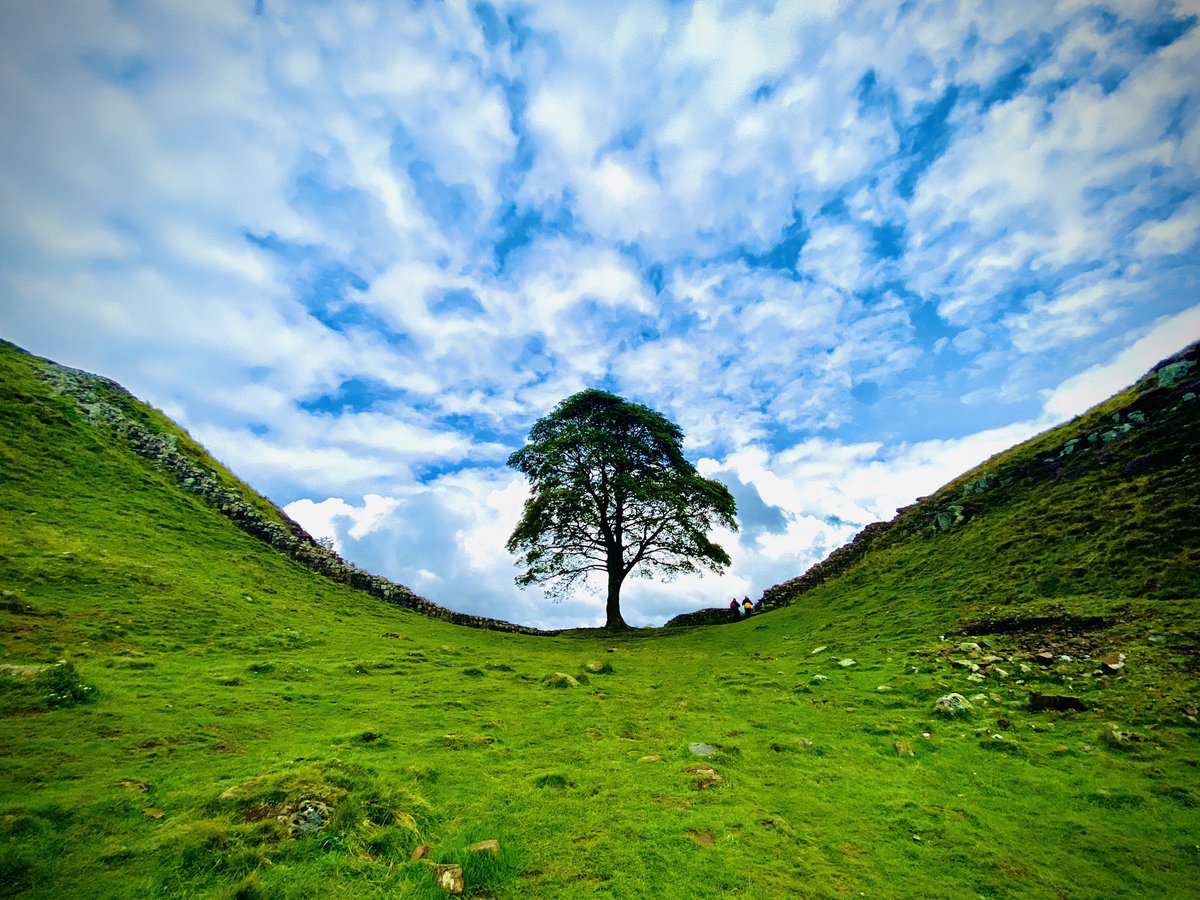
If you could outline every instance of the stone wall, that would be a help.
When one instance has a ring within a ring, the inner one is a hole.
[[[362,570],[320,544],[297,523],[268,501],[261,501],[273,512],[269,516],[243,499],[238,492],[222,484],[216,473],[180,450],[175,435],[156,431],[138,422],[121,407],[142,403],[123,387],[110,379],[40,360],[43,378],[59,393],[72,399],[94,424],[112,429],[124,437],[133,451],[172,477],[182,490],[194,494],[246,532],[318,574],[424,616],[466,626],[522,634],[553,634],[496,619],[454,612],[421,597],[408,588]]]

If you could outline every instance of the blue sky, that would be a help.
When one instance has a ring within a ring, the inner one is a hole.
[[[603,387],[660,410],[682,425],[700,471],[727,482],[740,503],[742,531],[724,538],[735,563],[726,575],[627,585],[625,618],[638,625],[760,590],[801,572],[858,531],[998,451],[1088,408],[1200,334],[1200,78],[1200,4],[1167,2],[695,3],[74,2],[11,0],[0,9],[0,334],[37,354],[113,377],[178,420],[237,473],[354,561],[450,607],[548,627],[602,623],[604,598],[584,592],[559,604],[513,585],[514,563],[502,547],[525,498],[523,481],[503,465],[536,418],[582,387]]]

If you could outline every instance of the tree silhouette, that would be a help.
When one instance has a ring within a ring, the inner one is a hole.
[[[627,628],[620,610],[620,587],[631,572],[639,577],[671,576],[707,568],[720,573],[731,561],[725,550],[708,538],[707,532],[717,524],[737,531],[735,501],[725,485],[700,476],[682,454],[683,431],[659,413],[601,390],[585,390],[566,399],[532,426],[526,446],[511,455],[507,463],[528,477],[532,488],[521,519],[506,544],[511,553],[519,553],[525,572],[516,579],[519,585],[543,584],[552,596],[560,597],[589,572],[607,573],[606,629]]]

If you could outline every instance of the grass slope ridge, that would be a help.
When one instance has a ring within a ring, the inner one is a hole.
[[[198,496],[245,531],[313,571],[389,602],[431,617],[472,627],[535,634],[540,631],[500,620],[454,612],[414,593],[408,588],[358,568],[318,542],[284,512],[235,477],[171,420],[141,401],[112,380],[31,356],[13,345],[0,340],[0,352],[27,357],[40,376],[64,397],[69,397],[96,427],[111,428],[123,437],[132,451],[173,477],[181,489]]]
[[[850,542],[798,577],[765,590],[762,604],[768,609],[790,604],[819,585],[849,573],[868,556],[907,542],[937,541],[949,532],[966,528],[987,529],[993,516],[1007,532],[994,541],[993,567],[1036,568],[1040,596],[1073,595],[1135,579],[1137,594],[1148,597],[1178,597],[1191,588],[1200,559],[1200,526],[1196,513],[1195,473],[1200,440],[1200,342],[1159,363],[1135,385],[1067,423],[992,458],[884,522],[868,525]],[[1020,509],[1024,521],[1006,519],[1005,513]],[[1099,492],[1122,494],[1126,501],[1096,496]]]
[[[778,609],[729,627],[535,636],[465,628],[427,617],[334,582],[276,551],[135,453],[117,430],[95,426],[74,401],[54,392],[27,357],[0,353],[0,857],[0,895],[28,897],[442,897],[433,865],[411,858],[423,846],[433,864],[461,866],[467,897],[958,897],[1019,898],[1189,896],[1200,879],[1197,623],[1200,593],[1195,530],[1178,528],[1197,497],[1195,466],[1167,440],[1144,468],[1117,478],[1111,465],[1045,481],[943,531],[907,535]],[[957,692],[971,705],[952,717],[935,712],[937,700]],[[1108,553],[1124,562],[1069,576],[1080,561]],[[1030,696],[1075,698],[1068,710],[1031,704]],[[496,855],[469,848],[496,839]]]

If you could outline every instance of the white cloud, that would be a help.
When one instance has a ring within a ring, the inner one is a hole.
[[[352,557],[456,607],[550,625],[603,619],[598,597],[556,607],[514,588],[503,540],[518,512],[524,486],[500,465],[534,419],[583,386],[609,387],[664,411],[684,427],[688,447],[783,511],[775,525],[729,538],[735,566],[724,577],[629,586],[630,619],[641,623],[796,574],[859,526],[947,480],[992,451],[1119,388],[1196,329],[1194,295],[1200,178],[1200,123],[1193,97],[1200,28],[1151,53],[1138,38],[1170,11],[1147,2],[1107,19],[1089,5],[839,4],[499,4],[500,36],[486,35],[471,4],[297,6],[242,3],[58,7],[16,0],[0,11],[0,113],[9,126],[0,154],[1,329],[30,350],[112,376],[174,415],[241,475],[333,535]],[[769,257],[797,218],[809,232],[797,260]],[[995,86],[1027,61],[1027,81],[996,100]],[[943,128],[925,118],[944,97],[956,97]],[[863,403],[860,388],[874,384],[891,405]]]
[[[1044,393],[1043,403],[1046,416],[1055,421],[1061,421],[1081,413],[1132,383],[1155,364],[1181,349],[1189,343],[1200,339],[1200,306],[1194,306],[1181,313],[1159,319],[1135,341],[1124,348],[1109,362],[1094,366],[1068,379],[1056,387]]]

